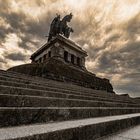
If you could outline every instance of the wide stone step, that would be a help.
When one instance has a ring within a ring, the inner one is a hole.
[[[0,79],[3,80],[17,82],[28,84],[32,84],[41,85],[47,86],[45,85],[52,87],[61,88],[67,90],[73,90],[73,91],[77,90],[75,91],[79,90],[83,91],[84,90],[85,92],[89,92],[94,94],[95,93],[99,93],[103,95],[105,95],[103,94],[108,92],[104,91],[101,91],[88,88],[83,87],[68,83],[60,82],[52,80],[41,78],[41,79],[38,77],[34,77],[30,78],[25,76],[22,78],[20,78],[17,76],[10,75],[9,77],[9,74],[3,74],[5,75],[1,74],[3,75],[0,74]],[[113,95],[113,94],[111,95],[110,94],[112,93],[108,93],[110,96],[116,96],[115,94]]]
[[[60,82],[52,80],[41,78],[40,77],[28,76],[24,74],[16,73],[15,75],[11,74],[11,71],[9,75],[9,72],[5,72],[4,75],[2,74],[4,73],[0,73],[1,76],[5,76],[8,78],[14,78],[16,80],[27,80],[24,82],[29,83],[33,83],[31,82],[38,84],[40,83],[42,85],[52,86],[58,88],[62,88],[71,90],[75,91],[73,90],[80,90],[85,92],[89,92],[95,94],[93,93],[97,93],[104,96],[111,97],[111,96],[117,98],[126,99],[126,97],[122,97],[121,95],[121,97],[117,95],[109,93],[108,94],[104,94],[108,92],[105,91],[95,90],[92,89],[79,86],[68,83],[69,84],[62,82]],[[128,98],[128,100],[132,100],[130,99]],[[21,77],[23,78],[20,78]]]
[[[0,107],[138,107],[138,106],[131,104],[121,103],[111,102],[103,101],[105,102],[99,101],[84,100],[76,99],[59,98],[51,97],[33,96],[25,95],[18,95],[4,94],[0,94]]]
[[[3,76],[9,78],[14,78],[16,80],[26,80],[27,83],[27,81],[30,82],[41,82],[41,84],[48,84],[52,85],[53,84],[57,86],[58,87],[62,85],[65,85],[65,88],[71,89],[71,87],[78,89],[83,89],[87,90],[92,91],[92,89],[83,87],[70,83],[68,83],[68,84],[61,81],[60,83],[60,81],[56,81],[40,77],[35,76],[31,76],[19,73],[12,72],[12,73],[8,71],[3,71],[5,72],[0,72],[0,77]],[[101,91],[101,94],[105,92],[106,94],[106,91]],[[95,91],[100,93],[100,92],[99,90],[95,90]]]
[[[126,129],[120,131],[116,133],[110,134],[112,135],[104,136],[98,139],[99,140],[140,140],[140,125],[135,125],[137,126],[133,126]]]
[[[19,107],[0,107],[0,127],[11,126],[36,123],[50,122],[59,121],[70,120],[87,118],[104,116],[108,116],[126,114],[136,113],[140,112],[140,108],[125,108],[101,107]]]
[[[41,95],[40,93],[42,93],[43,97],[44,95],[44,91],[46,94],[46,96],[53,97],[51,96],[56,97],[58,97],[77,99],[91,100],[104,101],[109,101],[122,103],[122,102],[122,101],[110,98],[105,98],[91,95],[93,96],[88,95],[84,94],[80,95],[80,91],[79,93],[75,92],[67,91],[59,90],[51,88],[47,88],[47,86],[43,91],[41,87],[38,88],[42,90],[36,90],[37,88],[36,86],[32,87],[34,86],[26,85],[24,83],[24,85],[16,83],[17,84],[12,83],[10,84],[10,81],[9,84],[6,83],[6,85],[12,85],[17,86],[15,87],[11,87],[13,86],[8,87],[6,86],[0,85],[0,92],[3,94],[17,94],[15,93],[26,95]],[[124,100],[123,103],[129,103],[131,102],[125,101]],[[25,88],[21,88],[18,86],[21,86]],[[27,93],[26,91],[28,90],[29,92]],[[3,85],[5,82],[4,80]],[[32,90],[33,92],[30,91]],[[37,92],[41,92],[39,93]],[[34,89],[31,89],[32,88]]]
[[[0,129],[0,140],[12,140],[10,139],[17,140],[28,140],[26,139],[35,140],[94,140],[102,136],[108,135],[121,130],[140,123],[140,113],[136,113],[138,114],[119,115],[115,116],[111,116],[96,118],[91,118],[79,120],[66,121],[55,123],[49,123],[29,125],[21,126],[19,127],[3,128]]]
[[[21,81],[16,81],[15,83],[15,80],[10,81],[8,80],[9,81],[4,80],[0,80],[0,85],[4,85],[17,87],[30,88],[42,90],[47,90],[48,92],[48,90],[61,92],[64,93],[69,93],[76,94],[80,95],[78,94],[82,95],[81,94],[85,95],[92,96],[94,95],[96,98],[96,94],[87,93],[83,93],[83,91],[81,90],[77,91],[79,90],[76,91],[73,91],[73,89],[69,90],[61,88],[63,89],[60,88],[62,87],[55,87],[54,85],[50,86],[46,85],[48,86],[34,83],[28,83],[28,81],[23,82]]]
[[[41,90],[45,90],[45,91],[47,90],[49,92],[53,91],[59,93],[71,94],[73,95],[72,99],[73,97],[74,99],[74,95],[76,99],[78,95],[79,97],[77,98],[80,98],[81,95],[81,98],[90,100],[94,99],[93,100],[97,99],[95,100],[99,100],[106,101],[104,100],[119,102],[132,103],[134,103],[127,100],[122,100],[110,97],[99,96],[95,94],[85,93],[84,93],[81,91],[78,92],[78,91],[73,92],[75,91],[66,90],[58,88],[42,86],[33,84],[28,84],[22,83],[12,82],[1,80],[0,79],[0,83],[1,87],[2,85],[18,87],[33,89]],[[3,87],[0,89],[2,92]],[[60,96],[61,98],[61,95]]]

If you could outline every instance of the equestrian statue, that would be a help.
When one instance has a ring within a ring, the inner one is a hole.
[[[67,23],[71,21],[73,15],[72,14],[71,12],[70,14],[65,16],[61,21],[60,17],[61,16],[57,14],[56,16],[51,23],[50,28],[48,39],[49,42],[52,38],[53,37],[54,37],[58,34],[64,35],[65,37],[69,38],[71,32],[74,32],[72,28],[68,26],[68,24]]]

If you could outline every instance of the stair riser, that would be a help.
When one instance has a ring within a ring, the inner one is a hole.
[[[0,112],[0,127],[10,126],[14,126],[18,125],[27,124],[39,123],[57,121],[62,121],[67,120],[80,119],[93,117],[108,116],[125,114],[136,113],[140,112],[140,109],[1,109]]]
[[[5,81],[0,81],[0,84],[3,85],[16,87],[27,88],[41,90],[51,91],[63,93],[77,95],[83,95],[88,96],[92,98],[93,98],[96,97],[98,98],[98,96],[94,95],[94,97],[93,97],[93,93],[92,95],[90,94],[85,94],[81,92],[83,91],[79,92],[74,92],[70,90],[66,90],[58,88],[50,87],[46,86],[48,87],[41,86],[39,85],[27,84],[23,83],[19,83],[11,82],[13,83]]]
[[[119,131],[137,124],[140,124],[140,117],[133,117],[135,118],[130,118],[119,120],[108,122],[83,126],[75,128],[67,129],[59,131],[56,131],[44,134],[37,134],[33,136],[26,136],[28,137],[13,139],[16,140],[94,140],[102,136],[108,135],[113,133]]]
[[[115,103],[122,104],[125,106],[140,106],[140,105],[133,104],[121,102],[117,102],[116,100],[105,99],[94,97],[88,97],[77,95],[77,96],[75,95],[62,93],[53,91],[46,91],[31,89],[21,89],[23,88],[19,89],[21,88],[8,87],[8,90],[7,87],[0,86],[0,93],[3,94],[19,95],[30,95],[39,96],[54,97],[62,98],[75,99],[87,100],[96,101],[106,101]]]
[[[4,95],[0,95],[0,107],[126,107],[131,105],[127,104],[120,104],[112,102],[104,102],[92,101],[76,100],[68,99],[52,98],[42,98],[30,96],[18,96]]]
[[[110,99],[112,96],[112,98],[118,100],[116,99],[121,100],[123,100],[124,98],[125,97],[121,97],[114,95],[116,94],[111,94],[107,93],[109,94],[103,93],[106,91],[100,91],[96,90],[94,91],[92,90],[91,92],[91,89],[88,89],[76,88],[76,90],[74,85],[72,88],[65,86],[67,85],[56,84],[55,86],[54,82],[55,84],[54,80],[53,83],[49,83],[48,80],[45,80],[45,84],[43,81],[36,82],[38,81],[32,79],[31,81],[29,78],[29,81],[27,77],[25,80],[25,77],[24,77],[20,79],[17,78],[20,78],[16,76],[15,78],[12,78],[12,81],[10,78],[14,75],[10,75],[10,76],[11,77],[7,77],[9,79],[5,79],[7,78],[5,77],[9,75],[8,72],[2,79],[7,81],[11,81],[16,82],[29,84],[32,83],[36,85],[41,85],[39,84],[46,86],[46,84],[48,88],[54,87],[58,90],[59,89],[68,90],[69,93],[69,89],[70,90],[74,92],[78,90],[79,91],[81,90],[82,93],[83,91],[87,94],[85,95],[89,95],[93,96],[92,95],[100,97],[102,97],[103,94],[103,96],[108,98],[109,95]],[[131,100],[126,98],[126,96],[124,101],[124,102],[128,100],[130,102]],[[1,75],[0,78],[1,79]],[[81,92],[80,94],[82,94]]]
[[[19,80],[21,81],[16,81],[16,79],[10,80],[10,83],[8,78],[7,80],[5,77],[1,78],[0,76],[1,81],[0,82],[1,86],[2,85],[12,86],[17,87],[30,88],[42,90],[48,90],[60,92],[64,93],[68,93],[82,95],[87,95],[93,97],[93,96],[96,97],[100,97],[100,95],[95,95],[98,93],[93,93],[95,94],[86,91],[86,93],[82,93],[83,91],[82,89],[77,91],[73,91],[73,89],[68,89],[63,85],[59,86],[59,89],[57,85],[57,87],[55,87],[55,84],[51,85],[46,84],[46,85],[38,83],[34,83],[27,81],[27,80],[23,82],[24,81]],[[106,97],[106,95],[103,96]]]
[[[22,74],[18,73],[14,74],[8,71],[9,72],[0,73],[0,80],[2,75],[3,78],[6,78],[8,82],[9,80],[11,81],[10,79],[12,79],[12,81],[22,82],[27,82],[28,80],[28,83],[33,83],[37,84],[42,83],[40,84],[42,85],[52,86],[53,84],[53,88],[55,85],[56,87],[57,88],[63,84],[66,85],[62,88],[66,89],[71,90],[71,84],[69,84],[69,85],[62,82],[58,83],[58,81],[56,81],[48,79],[43,79],[40,77],[31,77],[29,76],[28,78],[28,75],[24,75],[24,77]],[[94,93],[92,89],[88,88],[84,88],[80,86],[72,85],[72,86],[75,90],[79,89],[78,90],[80,89],[91,92],[92,91]],[[95,90],[94,89],[95,93],[99,93],[103,95],[105,92],[106,94],[106,91],[102,91],[100,92],[99,90]],[[114,96],[115,94],[114,95],[112,94],[109,96]],[[39,83],[38,82],[39,80]]]

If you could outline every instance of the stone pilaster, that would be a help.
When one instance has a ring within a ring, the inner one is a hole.
[[[85,67],[85,58],[82,57],[81,60],[81,66],[84,67]]]
[[[71,62],[71,55],[72,54],[68,53],[68,62]]]

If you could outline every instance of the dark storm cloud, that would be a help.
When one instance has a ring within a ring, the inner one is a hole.
[[[140,42],[130,42],[132,43],[127,43],[123,48],[118,51],[112,52],[107,51],[103,53],[100,56],[99,54],[99,58],[98,63],[99,63],[98,68],[100,71],[105,71],[107,73],[111,73],[118,72],[119,68],[121,68],[129,70],[139,71],[140,69],[139,63],[140,61],[140,54],[139,56],[140,48]]]
[[[24,61],[26,58],[26,56],[21,53],[12,53],[8,54],[4,57],[7,59],[9,59],[15,61]]]
[[[0,58],[0,69],[2,69],[5,64],[6,66],[6,63],[5,58],[1,58],[1,55]]]
[[[140,12],[137,14],[131,19],[126,23],[126,27],[125,27],[127,32],[129,36],[129,37],[134,38],[132,37],[136,37],[136,35],[140,35]]]
[[[34,34],[34,36],[38,36],[40,35],[40,31],[37,29],[39,29],[38,24],[37,24],[31,20],[27,19],[27,17],[24,13],[20,12],[19,13],[11,12],[10,14],[6,13],[5,13],[2,15],[7,23],[10,25],[10,28],[7,30],[7,35],[9,33],[15,33],[21,38],[21,42],[19,44],[20,47],[27,49],[29,49],[29,46],[26,46],[26,43],[29,42],[34,42],[32,41],[31,41],[33,37]],[[1,31],[3,30],[3,32],[6,32],[6,30],[4,30],[6,29],[1,29]],[[34,31],[36,27],[36,34]],[[2,36],[2,35],[0,36],[4,38],[6,36]],[[23,45],[22,43],[23,41]]]
[[[112,25],[108,26],[105,30],[106,35],[107,34],[113,30],[114,26]]]
[[[136,50],[140,51],[140,41],[136,41],[132,42],[134,41],[130,42],[132,41],[128,42],[121,50],[120,48],[120,52],[132,52]]]
[[[106,77],[110,78],[113,83],[114,83],[114,87],[118,92],[123,93],[128,93],[133,96],[140,96],[140,84],[139,86],[140,80],[140,54],[139,56],[140,48],[140,41],[137,40],[140,35],[140,23],[139,25],[140,19],[140,15],[138,12],[138,14],[125,23],[124,22],[123,28],[121,28],[121,24],[117,33],[113,33],[112,26],[109,28],[107,28],[106,33],[110,33],[110,35],[104,42],[101,46],[97,48],[92,47],[94,48],[88,47],[87,52],[88,50],[90,55],[88,59],[90,61],[95,61],[97,64],[95,68],[94,66],[91,70],[95,73],[101,73]],[[116,82],[114,80],[116,75],[120,76],[119,77]],[[122,42],[125,41],[127,42],[124,44],[118,42]]]
[[[137,96],[140,89],[140,85],[139,87],[140,79],[140,64],[139,66],[140,60],[140,54],[139,56],[140,48],[140,43],[133,42],[133,44],[131,41],[131,44],[126,44],[129,45],[124,47],[124,48],[117,52],[113,53],[106,52],[102,54],[99,58],[98,64],[99,63],[98,67],[96,69],[101,72],[105,74],[106,76],[111,77],[108,75],[112,75],[112,79],[116,74],[119,74],[120,78],[117,80],[120,80],[120,82],[118,85],[116,82],[115,86],[115,90],[116,89],[122,92],[127,93],[137,93]],[[122,81],[128,80],[130,82],[123,83]],[[137,75],[136,73],[137,71]]]
[[[17,11],[19,12],[12,11],[9,6],[10,6],[8,0],[4,2],[0,2],[2,9],[0,9],[0,17],[4,19],[6,23],[10,25],[11,26],[7,29],[4,27],[0,26],[0,35],[1,43],[4,42],[5,39],[7,34],[11,33],[15,33],[20,37],[21,41],[18,46],[27,49],[31,49],[29,48],[31,47],[26,44],[30,43],[33,45],[38,45],[37,43],[41,42],[42,37],[43,38],[45,39],[45,35],[47,35],[49,28],[48,29],[51,19],[52,21],[52,17],[54,17],[56,13],[54,12],[50,12],[48,11],[41,16],[36,20],[31,17],[27,14],[26,14],[21,11]],[[44,3],[41,1],[36,0],[35,3],[36,4],[39,6]],[[32,39],[34,38],[38,39],[35,41]],[[37,47],[39,46],[34,46]],[[54,0],[53,2],[55,2]]]
[[[116,33],[114,34],[113,34],[108,38],[105,40],[104,46],[106,46],[110,43],[117,41],[121,36],[120,34]]]
[[[4,63],[4,59],[0,58],[0,62]]]
[[[120,83],[116,85],[115,85],[117,90],[118,90],[122,93],[128,93],[132,96],[140,96],[140,91],[139,93],[140,89],[140,85],[139,87],[140,79],[140,72],[136,73],[134,73],[126,74],[122,75],[121,79],[123,79],[127,80],[127,82],[123,84],[122,84],[120,79]]]
[[[2,16],[5,20],[6,22],[10,24],[11,27],[15,32],[19,30],[20,31],[26,30],[26,24],[25,26],[26,19],[26,15],[24,13],[20,12],[19,13],[11,12],[10,14],[6,13],[3,13]]]
[[[121,52],[124,60],[125,61],[121,61],[124,63],[121,65],[127,69],[131,69],[135,71],[140,71],[140,64],[139,66],[140,60],[140,54],[139,56],[140,48],[140,42],[131,42],[127,44],[126,45],[125,47],[120,50],[120,54]]]

